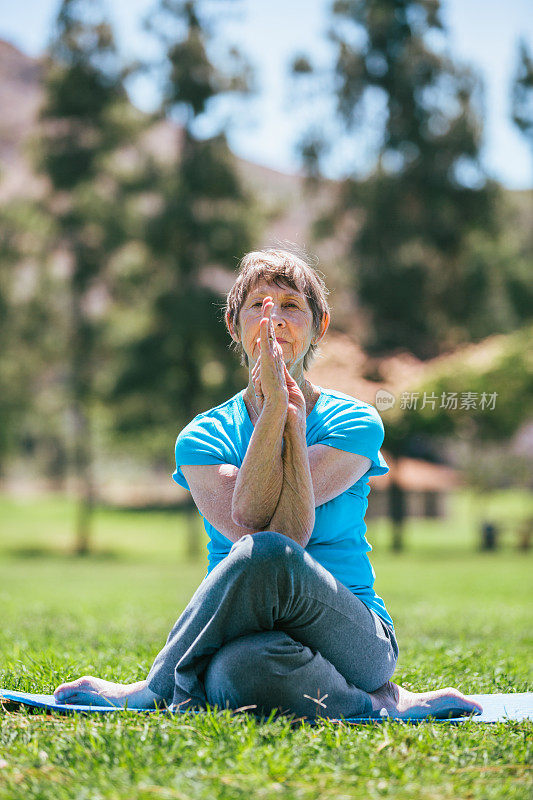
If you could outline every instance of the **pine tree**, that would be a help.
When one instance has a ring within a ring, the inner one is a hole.
[[[81,555],[89,549],[91,518],[95,497],[93,470],[93,442],[91,413],[94,400],[100,325],[91,310],[91,293],[98,287],[111,252],[124,240],[118,196],[119,191],[106,167],[106,158],[131,138],[131,121],[121,68],[110,27],[99,3],[92,0],[62,0],[48,54],[40,147],[40,167],[50,180],[48,207],[55,216],[58,232],[57,246],[69,259],[71,265],[65,301],[68,341],[64,342],[64,355],[68,362],[70,409],[72,421],[72,464],[77,481],[78,513],[76,528],[76,551]]]
[[[338,0],[333,5],[333,27],[331,36],[336,48],[335,93],[338,118],[347,136],[355,139],[369,122],[376,128],[376,166],[366,179],[350,176],[344,181],[338,206],[328,220],[322,220],[322,230],[334,231],[336,222],[350,213],[361,221],[351,242],[350,257],[354,265],[353,280],[357,301],[370,316],[366,348],[374,354],[405,347],[422,358],[433,356],[468,336],[468,323],[479,287],[479,274],[470,274],[464,258],[465,244],[471,231],[482,230],[489,234],[495,230],[493,202],[497,189],[484,177],[479,161],[482,127],[477,102],[480,87],[474,75],[453,63],[429,41],[443,33],[439,0]],[[306,155],[313,161],[322,157],[324,146],[316,142]],[[309,70],[302,60],[298,72]]]
[[[353,284],[356,300],[368,322],[364,346],[373,356],[404,348],[423,358],[432,357],[470,338],[479,318],[479,298],[492,297],[490,274],[468,255],[470,236],[480,232],[489,238],[497,232],[495,209],[497,187],[485,178],[479,159],[482,131],[479,79],[467,69],[455,65],[436,42],[443,41],[444,32],[439,0],[336,0],[332,6],[332,29],[329,35],[335,47],[334,88],[336,116],[344,136],[355,145],[362,134],[372,129],[376,161],[365,178],[350,174],[342,184],[338,205],[316,225],[321,234],[333,235],[339,222],[351,216],[355,232],[350,241],[348,257],[353,264]],[[392,525],[392,547],[401,550],[405,506],[402,488],[395,479],[394,460],[408,451],[409,436],[392,439],[386,447],[392,453],[389,513]],[[304,142],[303,155],[315,183],[319,168],[334,144],[314,131]],[[312,65],[304,57],[292,66],[296,75],[309,75]]]
[[[115,398],[122,403],[118,428],[124,433],[149,434],[159,441],[164,437],[167,450],[170,437],[196,413],[227,398],[235,389],[242,374],[229,350],[221,315],[221,296],[202,279],[202,268],[215,265],[233,271],[237,259],[250,244],[249,199],[240,184],[224,131],[209,138],[201,138],[197,132],[198,124],[208,114],[213,100],[228,93],[245,91],[247,84],[246,69],[234,51],[230,54],[237,69],[231,74],[224,73],[210,61],[208,46],[211,36],[201,15],[200,3],[164,0],[153,28],[162,30],[167,51],[168,74],[164,89],[163,112],[167,118],[184,120],[183,128],[176,130],[178,156],[172,165],[159,172],[160,211],[148,219],[145,234],[151,257],[151,284],[147,327],[125,352],[123,369],[115,388]]]
[[[221,402],[236,391],[244,376],[228,346],[221,315],[221,297],[203,277],[203,268],[214,266],[234,270],[237,259],[250,245],[250,201],[240,184],[224,130],[208,138],[199,137],[198,127],[208,116],[214,101],[221,96],[247,91],[250,71],[234,48],[228,54],[229,69],[222,70],[212,62],[208,51],[212,35],[199,3],[192,0],[163,0],[150,27],[159,34],[166,48],[167,77],[164,85],[162,111],[168,119],[184,121],[176,133],[178,155],[173,164],[159,171],[158,187],[160,211],[147,220],[145,235],[151,258],[151,287],[147,289],[146,313],[148,320],[142,332],[125,351],[124,363],[113,393],[121,411],[117,429],[124,434],[134,434],[141,443],[149,439],[147,449],[154,458],[164,444],[165,464],[170,466],[173,440],[177,432],[197,413]],[[188,526],[188,554],[193,559],[200,553],[195,513]]]

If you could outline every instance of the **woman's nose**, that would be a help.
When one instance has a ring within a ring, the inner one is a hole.
[[[271,313],[271,318],[274,325],[280,326],[286,324],[282,314],[280,309],[279,309],[274,306]]]

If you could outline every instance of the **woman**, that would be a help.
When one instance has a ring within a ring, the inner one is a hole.
[[[341,393],[314,386],[304,375],[311,358],[328,328],[330,318],[324,283],[310,266],[290,252],[272,249],[246,254],[227,300],[225,323],[249,370],[248,387],[220,406],[198,415],[177,437],[175,481],[190,490],[209,534],[209,567],[207,575],[171,631],[146,680],[124,686],[88,676],[57,687],[55,697],[63,702],[126,705],[143,708],[168,704],[175,708],[205,708],[207,704],[268,714],[273,709],[302,716],[350,717],[388,715],[400,718],[469,714],[481,708],[451,688],[416,695],[390,682],[399,655],[393,623],[382,600],[373,590],[374,578],[363,519],[367,504],[368,477],[389,471],[379,451],[383,438],[382,421],[373,407]]]

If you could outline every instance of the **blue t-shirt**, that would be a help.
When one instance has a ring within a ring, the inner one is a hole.
[[[385,474],[389,469],[380,452],[384,436],[384,429],[380,416],[374,407],[340,392],[321,388],[319,398],[307,418],[306,445],[324,444],[371,459],[371,466],[365,475],[342,494],[316,508],[314,529],[306,547],[311,556],[392,627],[392,621],[381,598],[374,591],[375,574],[367,555],[372,549],[366,538],[366,526],[364,522],[370,488],[367,481],[370,476]],[[230,464],[239,468],[242,464],[253,432],[253,426],[243,399],[244,390],[221,405],[198,415],[180,432],[175,446],[176,468],[172,478],[182,487],[190,489],[181,470],[182,465]],[[216,530],[204,517],[204,526],[209,537],[208,552],[208,574],[229,552],[234,542]]]

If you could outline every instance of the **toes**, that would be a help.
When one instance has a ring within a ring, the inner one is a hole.
[[[70,685],[71,684],[65,683],[60,685],[55,689],[53,694],[57,698],[61,696],[63,696],[69,693]]]
[[[468,716],[472,714],[479,714],[482,710],[480,706],[460,693],[459,694],[441,698],[441,708],[436,707],[436,718],[446,718]]]
[[[91,676],[83,676],[75,680],[61,684],[54,690],[54,696],[58,699],[64,699],[65,697],[69,697],[79,689],[88,685],[91,681]]]
[[[63,703],[64,704],[68,705],[69,704],[79,704],[79,699],[77,694],[73,692],[73,694],[61,696],[57,698],[58,701]]]
[[[80,693],[76,691],[73,691],[55,698],[60,702],[66,705],[75,705],[73,704],[82,705],[91,705],[91,697],[86,693]]]
[[[54,695],[56,696],[68,693],[68,692],[73,690],[73,685],[70,683],[63,683],[58,686],[54,691]]]

